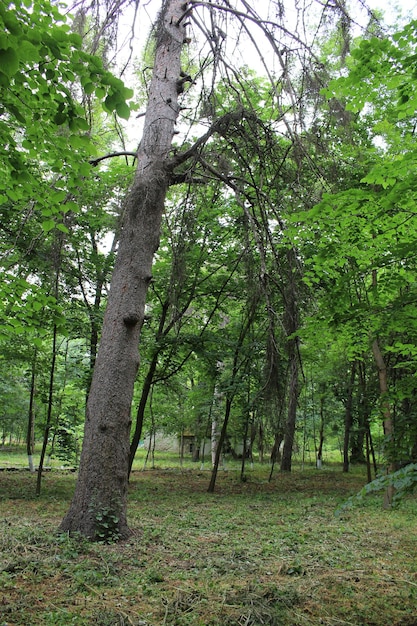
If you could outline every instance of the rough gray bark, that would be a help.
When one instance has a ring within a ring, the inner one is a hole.
[[[143,321],[147,290],[152,277],[152,261],[159,244],[161,219],[170,178],[169,157],[178,111],[178,88],[181,70],[180,62],[181,50],[186,39],[184,20],[187,4],[180,0],[165,0],[157,22],[155,59],[142,140],[137,153],[137,169],[134,182],[126,200],[124,219],[120,236],[119,249],[114,270],[87,406],[84,439],[78,479],[72,503],[59,529],[66,532],[78,532],[91,539],[109,540],[127,537],[130,533],[127,521],[127,493],[130,445],[131,407],[135,379],[139,363],[138,342]]]

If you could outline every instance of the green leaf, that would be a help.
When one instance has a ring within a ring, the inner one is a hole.
[[[51,196],[51,201],[54,203],[60,203],[65,200],[65,199],[67,195],[66,191],[62,190],[61,190],[54,192]]]
[[[86,119],[81,117],[76,116],[69,120],[69,128],[73,131],[81,130],[83,131],[87,131],[91,128],[90,127]]]
[[[76,135],[71,135],[69,138],[69,143],[72,147],[80,149],[89,149],[90,147],[90,139],[88,136]]]
[[[42,224],[41,225],[43,230],[47,233],[54,229],[56,225],[54,220],[49,220],[42,222]]]
[[[81,176],[85,177],[89,175],[91,171],[91,164],[87,162],[81,162],[78,168],[78,172]],[[78,210],[78,206],[74,203],[71,204],[75,205],[73,210]]]
[[[68,119],[67,114],[62,111],[60,111],[56,113],[53,119],[53,122],[58,126],[62,125],[66,123]]]
[[[116,104],[116,112],[118,116],[124,119],[128,120],[130,116],[130,109],[127,103],[123,102],[121,103]]]
[[[102,87],[97,87],[95,90],[95,94],[98,99],[103,99],[106,94],[106,90]]]
[[[29,41],[25,40],[19,43],[19,56],[22,61],[29,63],[33,63],[34,61],[38,61],[40,56],[38,48]]]
[[[134,92],[132,89],[125,87],[124,87],[121,92],[125,100],[129,100],[129,99],[133,98]]]
[[[91,82],[89,82],[84,85],[84,90],[85,94],[89,95],[93,93],[95,89],[95,85]]]
[[[18,201],[20,198],[19,194],[12,188],[10,188],[6,190],[6,192],[11,201]]]
[[[21,36],[22,32],[21,26],[16,16],[9,10],[3,17],[6,28],[10,31],[10,33],[16,36]]]
[[[81,36],[75,33],[70,33],[68,36],[69,41],[77,48],[81,48],[83,41]]]
[[[31,304],[34,311],[40,311],[43,307],[45,303],[34,300]]]
[[[13,114],[17,121],[23,125],[26,125],[26,119],[15,105],[11,104],[7,106],[11,114]]]
[[[114,93],[110,93],[105,99],[103,105],[103,109],[110,113],[114,111],[116,107],[119,102],[119,95]]]
[[[14,49],[10,47],[6,49],[0,49],[0,65],[1,71],[9,77],[11,77],[18,71],[19,67],[19,59]]]

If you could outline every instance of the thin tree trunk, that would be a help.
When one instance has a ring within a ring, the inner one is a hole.
[[[258,445],[259,461],[262,465],[264,462],[264,431],[262,419],[259,419],[257,432],[258,434]]]
[[[297,266],[296,253],[292,248],[287,250],[286,256],[287,260],[287,275],[284,279],[286,283],[284,291],[284,313],[283,320],[287,338],[288,372],[289,377],[288,384],[288,404],[286,425],[285,429],[283,453],[281,463],[281,471],[291,471],[292,460],[296,423],[297,411],[299,392],[299,368],[300,356],[298,348],[298,339],[296,335],[299,325],[299,314],[297,300],[297,289],[294,271]]]
[[[164,335],[164,331],[163,331],[169,308],[169,302],[165,301],[162,308],[162,312],[159,324],[156,340],[157,346],[153,355],[143,384],[142,391],[137,411],[136,417],[135,430],[130,445],[128,477],[130,477],[133,463],[141,437],[143,425],[145,410],[153,383],[155,373],[157,368],[158,360],[161,350],[160,344],[158,340]]]
[[[280,447],[284,437],[280,431],[275,434],[273,447],[271,453],[271,468],[269,476],[269,483],[272,479],[272,478],[276,462],[279,458],[280,454]]]
[[[159,356],[159,349],[154,355],[151,362],[143,385],[140,399],[137,411],[134,434],[130,445],[129,460],[128,476],[130,476],[134,460],[141,437],[142,433],[145,410],[151,390]]]
[[[35,397],[36,375],[37,350],[35,348],[32,363],[31,372],[30,395],[29,401],[28,422],[26,442],[29,469],[31,473],[34,473],[33,453],[34,451],[34,433],[35,411]]]
[[[383,422],[385,441],[388,446],[392,446],[394,434],[394,427],[390,404],[388,397],[388,377],[386,364],[377,338],[372,342],[372,349],[378,371],[380,392],[382,404]],[[385,492],[384,501],[384,508],[391,508],[394,492],[394,486],[389,486]],[[388,449],[387,459],[388,461],[387,472],[391,472],[395,471],[395,464],[392,458],[392,451]]]
[[[370,451],[370,438],[369,436],[370,434],[368,429],[366,432],[366,455],[367,475],[367,480],[369,484],[372,480],[371,462]]]
[[[319,442],[317,450],[317,456],[316,463],[317,469],[322,469],[322,460],[324,440],[324,398],[322,395],[320,398],[320,421],[319,438]]]
[[[234,396],[234,393],[226,394],[225,415],[219,439],[217,445],[208,492],[214,492],[220,457],[226,437],[228,424]],[[240,365],[239,364],[239,358],[244,341],[253,321],[256,309],[256,308],[253,304],[251,309],[248,313],[248,317],[244,325],[241,329],[234,353],[233,364],[231,376],[231,386],[233,387],[236,381]]]
[[[353,409],[353,389],[356,373],[356,363],[351,364],[352,365],[347,393],[347,398],[345,406],[344,434],[343,453],[343,472],[349,472],[350,461],[349,460],[350,438],[351,430],[353,422],[352,407]]]
[[[368,422],[367,426],[367,430],[369,443],[370,451],[372,459],[373,468],[375,477],[376,477],[378,472],[378,468],[376,459],[375,450],[374,446],[369,422]]]
[[[281,471],[285,471],[290,472],[292,464],[292,457],[296,424],[296,419],[299,391],[299,380],[298,367],[299,357],[297,347],[297,339],[289,340],[292,345],[288,347],[290,358],[289,386],[288,403],[288,408],[283,451],[281,462]]]
[[[48,443],[49,433],[52,423],[53,402],[55,370],[56,363],[57,345],[58,332],[56,323],[54,323],[52,335],[52,354],[49,381],[48,401],[47,416],[43,441],[37,475],[36,494],[39,497],[41,490],[41,485],[43,468],[47,445]],[[64,236],[62,232],[59,232],[52,248],[52,253],[54,272],[53,295],[57,303],[59,296],[59,283],[62,260],[62,249],[64,241]]]
[[[231,409],[233,399],[229,397],[226,400],[225,411],[225,415],[220,436],[217,442],[216,452],[215,454],[211,477],[208,489],[208,493],[214,493],[215,486],[218,470],[220,458],[223,448],[226,437],[227,430]]]
[[[131,407],[135,380],[139,364],[138,344],[143,320],[147,292],[152,276],[152,262],[160,240],[161,222],[167,190],[170,182],[169,157],[179,110],[178,99],[178,83],[181,72],[181,51],[186,38],[186,22],[183,18],[188,6],[181,0],[166,0],[157,21],[155,58],[142,139],[137,154],[137,168],[134,182],[126,200],[118,250],[87,406],[83,446],[80,462],[80,468],[74,496],[68,512],[61,523],[60,530],[67,532],[79,532],[90,539],[102,538],[103,529],[98,526],[105,513],[109,528],[109,537],[126,538],[130,533],[127,520],[127,494],[130,452]]]
[[[36,494],[38,497],[41,492],[41,485],[43,468],[47,445],[48,444],[49,434],[52,422],[53,399],[56,358],[57,346],[57,327],[55,323],[53,330],[52,354],[50,372],[49,380],[48,403],[47,416],[40,458],[37,475]]]
[[[246,413],[244,435],[243,442],[242,461],[241,466],[240,479],[242,482],[246,480],[245,473],[245,467],[247,455],[248,454],[247,441],[249,432],[250,414],[249,409]],[[248,400],[249,402],[249,397]]]
[[[216,462],[217,453],[219,436],[218,429],[218,418],[219,406],[221,398],[221,394],[218,392],[217,385],[215,385],[213,395],[213,400],[211,410],[211,455],[212,467],[214,467]]]

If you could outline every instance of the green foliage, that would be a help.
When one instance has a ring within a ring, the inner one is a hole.
[[[402,502],[406,495],[413,494],[417,486],[417,464],[411,463],[394,472],[380,476],[363,487],[359,492],[352,496],[346,501],[336,510],[335,514],[340,515],[354,506],[358,504],[363,504],[369,495],[384,492],[389,488],[394,488],[392,503],[393,506],[397,506]]]
[[[373,37],[361,40],[352,52],[348,76],[332,81],[326,93],[332,93],[341,96],[347,100],[348,108],[355,111],[361,111],[366,103],[370,103],[374,106],[375,121],[381,119],[381,113],[396,113],[398,121],[413,115],[417,107],[416,72],[417,22],[412,21],[403,28],[390,36],[384,37]]]
[[[188,429],[205,433],[211,415],[214,389],[233,401],[229,430],[241,439],[249,416],[258,419],[268,438],[281,426],[287,401],[288,338],[303,337],[302,355],[310,368],[305,424],[309,434],[315,430],[319,395],[329,419],[328,432],[341,432],[345,378],[349,362],[358,359],[369,367],[370,338],[380,335],[396,378],[390,389],[404,437],[404,450],[413,440],[413,374],[417,343],[415,238],[415,154],[414,137],[416,23],[389,38],[355,42],[351,58],[345,57],[349,36],[342,19],[321,45],[318,57],[301,72],[291,50],[285,51],[285,73],[274,84],[245,67],[231,80],[231,73],[199,100],[201,119],[211,122],[228,115],[193,166],[192,178],[208,181],[206,185],[175,187],[169,196],[161,245],[154,264],[146,321],[142,331],[140,386],[146,375],[146,363],[155,363],[152,381],[152,406],[147,406],[146,421],[173,433]],[[56,2],[21,0],[0,9],[0,217],[4,226],[0,243],[4,269],[1,291],[1,340],[6,343],[23,334],[45,352],[52,327],[57,325],[60,338],[88,341],[92,357],[96,348],[113,257],[105,252],[110,233],[117,232],[121,201],[133,172],[109,162],[93,168],[89,162],[96,151],[112,144],[103,112],[128,119],[130,91],[94,56],[88,55]],[[66,459],[76,456],[84,388],[89,381],[88,363],[82,360],[68,375],[68,393],[56,394],[55,453]],[[295,295],[300,323],[288,331],[290,288]],[[330,72],[340,72],[342,56],[350,73],[319,93]],[[376,416],[375,371],[366,391]],[[59,359],[56,378],[62,390],[64,366]],[[46,386],[41,374],[39,406],[42,410]],[[111,526],[111,511],[105,510],[100,521]],[[291,267],[286,253],[292,245],[296,262]],[[354,407],[358,414],[362,402],[358,389]],[[19,372],[10,386],[19,393]],[[58,274],[56,294],[49,288]],[[221,420],[224,405],[215,406]],[[315,64],[319,57],[326,67]]]
[[[26,424],[28,408],[28,399],[27,382],[25,379],[24,368],[20,359],[14,360],[6,357],[8,362],[4,357],[0,359],[0,395],[1,399],[0,412],[0,441],[3,445],[9,439],[11,440],[24,437],[26,432]]]
[[[106,506],[102,504],[95,499],[93,499],[88,512],[93,516],[95,533],[94,540],[99,543],[109,544],[117,542],[120,538],[119,525],[119,517],[115,512],[119,508],[112,506]]]
[[[384,450],[394,459],[408,458],[415,442],[414,412],[415,402],[413,366],[417,341],[417,318],[415,313],[416,279],[417,269],[414,252],[417,229],[415,206],[415,166],[417,159],[414,136],[416,101],[414,94],[417,84],[415,69],[415,55],[417,46],[416,23],[412,22],[398,32],[384,38],[374,37],[355,42],[342,77],[335,80],[322,92],[327,98],[330,117],[337,114],[344,131],[333,136],[343,138],[337,157],[341,176],[310,210],[300,211],[290,217],[289,236],[299,249],[304,261],[304,282],[313,290],[317,303],[315,313],[307,318],[301,333],[308,346],[303,351],[308,359],[312,343],[325,334],[349,361],[364,364],[370,373],[364,400],[370,421],[378,421],[376,396],[377,368],[369,365],[372,341],[378,337],[386,363],[389,388],[388,398],[395,417],[396,434],[391,445]],[[314,129],[323,135],[321,126],[314,122]]]
[[[99,58],[83,52],[81,36],[72,33],[57,5],[45,0],[34,2],[16,1],[10,8],[3,4],[0,9],[0,113],[4,116],[0,126],[0,203],[24,203],[35,198],[44,218],[43,227],[46,233],[56,227],[66,232],[65,225],[57,223],[57,216],[73,208],[71,196],[91,169],[87,159],[96,151],[89,133],[90,127],[82,103],[75,94],[79,88],[86,96],[95,92],[95,97],[103,101],[103,106],[108,113],[115,112],[126,120],[129,116],[129,107],[126,102],[133,94],[122,82],[105,69]]]

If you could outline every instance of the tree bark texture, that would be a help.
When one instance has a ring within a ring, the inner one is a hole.
[[[395,464],[392,455],[392,442],[394,435],[394,426],[388,394],[388,376],[386,363],[380,347],[378,339],[374,339],[372,345],[372,349],[376,365],[378,370],[379,384],[382,406],[384,435],[386,443],[387,459],[388,463],[387,468],[388,473],[395,471]],[[384,500],[384,508],[391,508],[394,493],[394,486],[389,485],[385,493]]]
[[[287,417],[285,429],[283,453],[281,463],[281,471],[291,471],[296,424],[298,400],[300,391],[299,386],[299,362],[300,356],[298,346],[298,339],[296,335],[299,327],[299,314],[297,298],[297,286],[295,281],[294,270],[297,266],[296,253],[294,249],[289,249],[287,252],[287,260],[288,268],[286,280],[287,285],[284,292],[284,303],[285,307],[283,323],[287,336],[288,376],[288,402]]]
[[[178,112],[178,87],[181,70],[180,59],[185,36],[184,14],[188,5],[182,0],[165,0],[156,25],[156,52],[142,139],[138,149],[136,176],[126,200],[117,256],[87,405],[84,439],[78,480],[70,508],[59,529],[68,532],[78,532],[91,539],[107,539],[126,538],[130,533],[127,521],[127,494],[130,446],[131,408],[135,380],[139,363],[138,343],[144,315],[147,290],[152,277],[152,265],[154,254],[159,246],[161,222],[167,190],[170,182],[169,156]]]
[[[282,457],[281,462],[281,471],[285,471],[290,472],[292,467],[292,456],[294,444],[297,410],[299,391],[299,375],[298,371],[299,359],[297,344],[297,339],[290,339],[288,348],[290,361],[289,364],[289,382],[288,409]]]
[[[351,432],[353,423],[353,390],[356,374],[356,363],[353,363],[352,366],[347,391],[347,396],[345,404],[344,431],[343,454],[343,472],[348,473],[350,465],[349,452]]]

